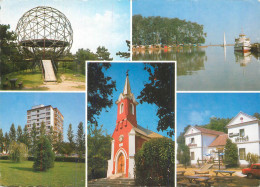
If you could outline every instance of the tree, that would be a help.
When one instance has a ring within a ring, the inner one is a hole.
[[[50,130],[48,134],[48,138],[52,146],[54,146],[54,139],[55,139],[54,135],[55,137],[53,127],[52,125],[50,128]]]
[[[98,60],[98,56],[94,53],[89,50],[90,49],[85,49],[81,48],[80,50],[79,48],[75,55],[75,59],[77,63],[80,68],[82,74],[85,74],[85,66],[86,60]]]
[[[111,151],[111,140],[112,140],[111,136],[107,134],[107,132],[102,129],[104,125],[101,125],[99,129],[97,125],[92,126],[88,125],[87,145],[88,155],[88,180],[100,178],[104,178],[106,177],[107,169],[107,160],[109,160]]]
[[[72,128],[72,124],[69,124],[69,126],[67,136],[69,141],[69,145],[72,150],[76,149],[75,148],[74,136]]]
[[[190,150],[188,146],[184,144],[178,144],[177,155],[177,159],[179,162],[179,163],[184,165],[186,169],[187,165],[190,165]]]
[[[33,168],[35,171],[46,171],[50,168],[54,167],[55,154],[54,153],[52,150],[52,147],[47,137],[43,136],[39,138],[39,140],[36,147],[36,152],[34,157],[34,161]]]
[[[10,142],[10,141],[9,135],[6,131],[4,139],[5,145],[5,151],[8,152],[8,150]]]
[[[98,60],[104,60],[111,61],[114,59],[112,58],[108,57],[111,55],[110,54],[108,51],[108,49],[107,49],[103,46],[101,47],[100,45],[97,49],[96,55],[97,53]]]
[[[126,43],[128,48],[128,52],[120,52],[120,51],[116,53],[117,56],[121,56],[119,57],[122,58],[129,59],[130,57],[130,41],[128,40],[126,40]]]
[[[0,129],[0,153],[4,152],[3,151],[4,145],[4,137],[2,129]]]
[[[23,141],[22,142],[26,145],[28,149],[30,149],[30,145],[31,141],[30,142],[30,137],[27,126],[26,124],[23,130]]]
[[[227,133],[227,129],[226,126],[231,120],[231,118],[223,118],[211,117],[210,120],[209,124],[203,126],[201,127],[207,128],[213,130],[219,131]]]
[[[143,89],[140,94],[137,98],[140,99],[140,103],[146,102],[150,104],[154,104],[158,107],[157,111],[157,115],[159,119],[157,130],[166,131],[169,136],[174,136],[174,129],[175,97],[175,68],[173,63],[147,63],[144,68],[149,74],[149,82],[145,84]]]
[[[58,136],[55,142],[55,146],[54,146],[56,151],[58,152],[56,153],[62,154],[63,152],[63,137],[61,131],[60,133],[59,131]]]
[[[37,124],[33,123],[32,129],[30,133],[31,137],[32,146],[31,153],[34,153],[36,148],[37,140],[37,132],[36,125]]]
[[[46,127],[44,122],[42,120],[40,128],[40,137],[43,136],[47,135],[46,134]]]
[[[234,143],[229,139],[227,139],[226,144],[224,150],[224,163],[229,165],[230,166],[237,166],[238,162],[238,149],[236,144]]]
[[[83,123],[81,121],[78,126],[77,137],[77,152],[79,156],[80,159],[84,153],[85,155],[85,135],[83,127]]]
[[[28,149],[26,145],[22,143],[18,142],[18,143],[14,141],[13,140],[10,144],[9,149],[9,155],[10,159],[14,162],[21,162],[25,160],[27,160],[28,156]]]
[[[135,173],[136,181],[135,179],[137,185],[146,186],[174,186],[175,176],[174,172],[175,170],[174,142],[168,138],[155,138],[157,139],[152,139],[144,143],[142,147],[135,155]]]
[[[249,166],[252,166],[250,165],[258,162],[258,160],[259,156],[256,154],[252,153],[248,152],[250,153],[247,153],[246,160],[247,161],[249,162]]]
[[[21,126],[19,125],[17,129],[17,141],[22,143],[23,141],[23,132]]]
[[[10,128],[9,137],[11,142],[12,141],[16,141],[16,130],[14,124],[12,124]]]
[[[116,82],[111,80],[111,77],[105,76],[103,71],[106,70],[111,67],[111,63],[89,63],[88,66],[88,119],[88,123],[93,124],[98,124],[97,121],[98,116],[99,116],[102,109],[106,109],[107,107],[111,107],[113,103],[111,96],[112,96],[113,90],[116,90]]]

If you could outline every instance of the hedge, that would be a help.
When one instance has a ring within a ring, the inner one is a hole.
[[[55,156],[55,161],[58,162],[74,162],[85,163],[85,158],[71,157],[57,156],[56,158]],[[6,156],[0,156],[0,160],[9,160],[9,156],[5,155]],[[34,157],[30,156],[28,157],[28,161],[34,161]]]

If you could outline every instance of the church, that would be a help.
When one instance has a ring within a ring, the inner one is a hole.
[[[138,103],[135,98],[133,93],[131,91],[128,73],[127,73],[124,87],[123,91],[120,95],[116,103],[118,107],[117,112],[117,118],[116,122],[115,129],[112,136],[111,151],[111,158],[108,162],[107,178],[116,178],[120,177],[127,178],[134,178],[134,167],[135,165],[134,160],[134,156],[137,151],[141,148],[144,142],[148,141],[153,138],[162,138],[163,136],[154,132],[144,128],[138,125],[136,117],[137,111],[136,106],[137,108]]]

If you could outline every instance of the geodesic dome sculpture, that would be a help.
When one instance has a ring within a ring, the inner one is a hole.
[[[28,11],[19,19],[16,30],[17,37],[18,43],[22,50],[26,52],[30,56],[36,58],[56,58],[69,51],[72,45],[73,39],[73,31],[70,22],[64,14],[58,10],[51,7],[40,6],[32,9]]]

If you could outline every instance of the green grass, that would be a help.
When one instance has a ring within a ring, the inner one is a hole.
[[[33,161],[27,161],[20,163],[14,163],[8,160],[0,160],[0,186],[50,186],[54,187],[71,186],[76,186],[78,187],[85,186],[85,163],[61,162],[55,162],[54,168],[52,168],[46,172],[37,172],[33,171]]]
[[[65,76],[65,80],[80,82],[85,82],[85,75],[81,74],[82,73],[77,73],[69,69],[63,70],[64,69],[60,69],[58,74],[59,78],[61,75]]]
[[[23,89],[36,90],[44,90],[48,88],[39,88],[39,86],[43,84],[42,74],[40,70],[36,70],[35,72],[30,71],[20,72],[15,72],[5,75],[2,79],[2,84],[4,83],[6,82],[6,78],[8,78],[8,85],[9,83],[8,89],[11,89],[9,80],[12,79],[17,78],[16,85],[17,88],[15,89],[18,89],[18,83],[22,81],[23,83]],[[2,87],[2,85],[1,84],[1,89]]]

